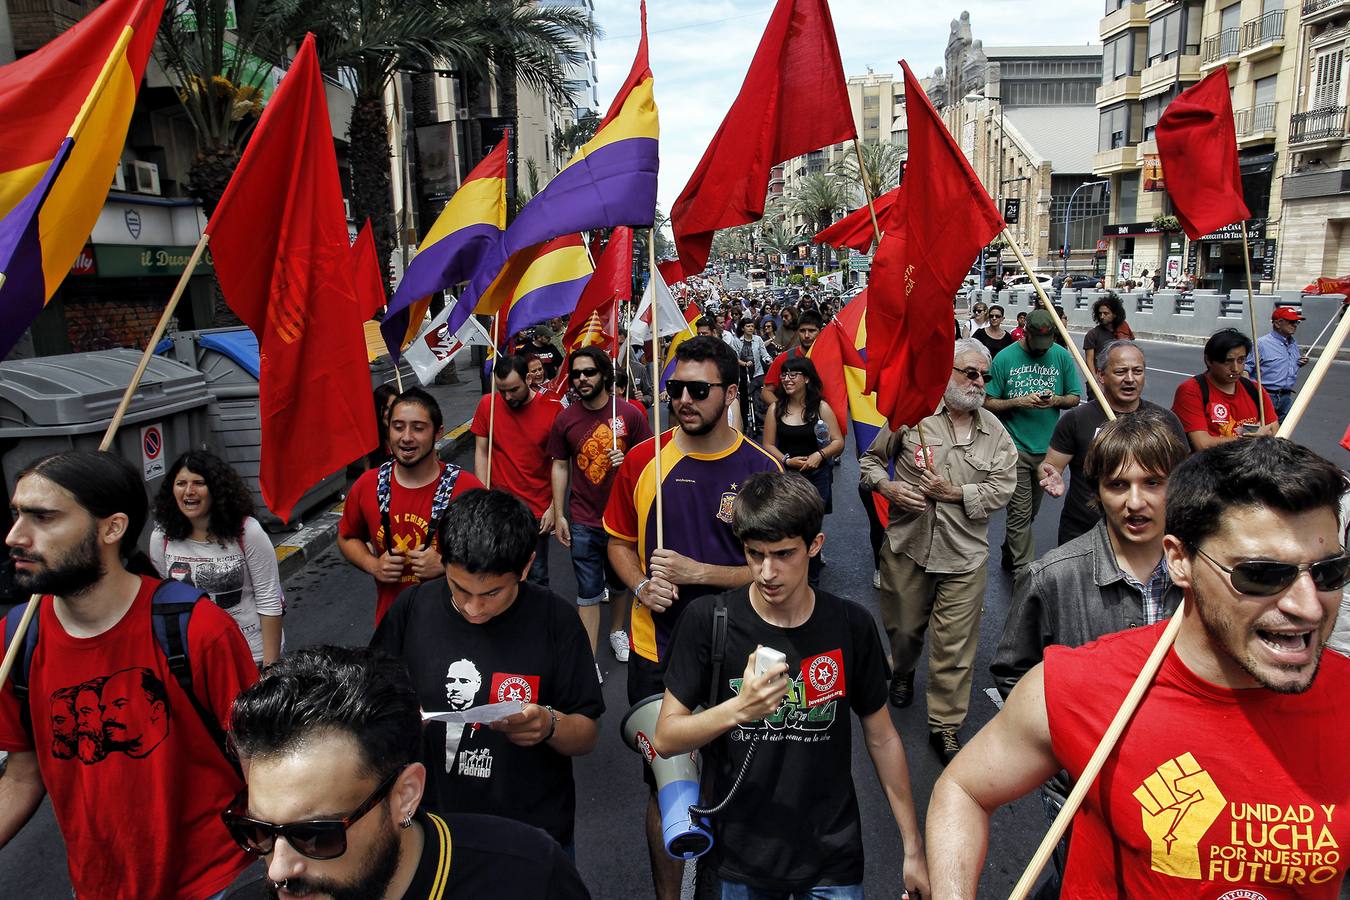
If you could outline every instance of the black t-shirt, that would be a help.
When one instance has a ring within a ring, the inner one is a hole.
[[[722,878],[767,890],[794,891],[817,885],[850,885],[863,880],[863,849],[852,769],[850,708],[862,718],[884,707],[889,673],[876,625],[869,613],[856,604],[817,590],[814,611],[805,623],[789,630],[768,624],[752,608],[746,587],[723,595],[728,612],[726,652],[716,702],[724,702],[737,694],[748,655],[760,644],[784,652],[794,682],[785,701],[768,721],[745,779],[729,807],[713,819],[716,840],[713,851]],[[665,680],[666,688],[690,710],[707,702],[710,688],[711,632],[716,596],[703,596],[692,603],[681,616],[673,638]],[[704,801],[718,803],[726,795],[740,769],[752,734],[761,729],[762,722],[736,728],[703,748]]]
[[[510,700],[553,706],[560,714],[580,714],[597,720],[605,710],[588,638],[574,607],[546,589],[522,581],[516,601],[504,612],[483,624],[470,624],[452,607],[447,581],[441,578],[407,588],[385,615],[370,644],[405,660],[424,712],[445,711]],[[572,842],[575,808],[575,791],[571,759],[543,743],[529,747],[517,747],[503,734],[484,726],[464,726],[454,759],[446,760],[446,723],[432,721],[424,727],[423,751],[428,777],[425,805],[437,813],[487,813],[506,816],[542,828],[563,846]]]
[[[1091,442],[1107,420],[1101,406],[1093,401],[1078,406],[1061,416],[1056,424],[1049,447],[1072,457],[1068,467],[1070,478],[1061,514],[1058,541],[1061,545],[1091,530],[1101,518],[1101,513],[1089,504],[1095,492],[1084,472],[1084,462]],[[1185,446],[1190,446],[1183,427],[1177,416],[1168,409],[1146,400],[1141,400],[1139,410],[1147,409],[1164,417]]]
[[[412,882],[401,900],[448,900],[452,898],[539,898],[543,900],[577,900],[591,897],[575,868],[555,840],[541,830],[501,816],[462,814],[440,817],[420,810],[416,816],[424,831],[425,838],[422,856]]]
[[[992,358],[997,355],[1000,351],[1018,341],[1006,330],[1002,339],[995,339],[987,334],[985,328],[981,327],[973,330],[972,337],[988,349]]]

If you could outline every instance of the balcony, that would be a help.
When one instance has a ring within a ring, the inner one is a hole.
[[[1203,39],[1201,70],[1207,70],[1215,68],[1220,65],[1237,65],[1241,42],[1241,28],[1228,28],[1215,35]]]
[[[1099,37],[1103,41],[1129,28],[1147,28],[1148,20],[1143,2],[1131,2],[1112,12],[1099,21]]]
[[[1285,10],[1274,10],[1244,23],[1242,27],[1240,54],[1242,59],[1251,62],[1278,55],[1284,47]]]
[[[1189,54],[1160,61],[1146,67],[1139,76],[1139,98],[1143,99],[1165,92],[1180,82],[1185,85],[1199,80],[1201,56]]]
[[[1132,75],[1119,78],[1100,86],[1096,90],[1096,104],[1098,108],[1125,100],[1138,100],[1140,87],[1140,75]]]
[[[1107,175],[1117,173],[1137,171],[1139,164],[1137,146],[1127,146],[1096,153],[1094,157],[1093,175]]]
[[[1235,130],[1239,147],[1244,147],[1267,143],[1273,143],[1275,139],[1275,120],[1277,105],[1274,101],[1256,105],[1250,108],[1235,110],[1234,115]]]
[[[1303,0],[1302,7],[1302,24],[1311,25],[1335,18],[1339,15],[1350,13],[1350,0]]]
[[[1298,113],[1291,116],[1288,142],[1291,149],[1304,152],[1320,148],[1337,146],[1347,138],[1347,106],[1332,106]]]

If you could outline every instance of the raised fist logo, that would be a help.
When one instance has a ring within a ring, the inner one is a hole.
[[[1218,817],[1226,802],[1215,782],[1189,752],[1161,764],[1132,795],[1141,803],[1143,827],[1152,842],[1152,870],[1165,874],[1190,879],[1201,879],[1199,843],[1208,829]]]

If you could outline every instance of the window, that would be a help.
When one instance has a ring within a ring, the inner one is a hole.
[[[1339,105],[1341,93],[1341,77],[1344,47],[1317,54],[1314,64],[1314,82],[1311,109],[1319,109]]]
[[[1181,50],[1180,30],[1182,22],[1182,8],[1176,8],[1162,16],[1151,21],[1148,30],[1148,65],[1174,58]]]
[[[1117,203],[1117,222],[1126,223],[1133,222],[1137,217],[1138,198],[1140,185],[1140,174],[1136,172],[1122,175],[1120,179],[1120,188]]]
[[[1105,14],[1109,15],[1117,10],[1126,6],[1131,0],[1105,0]]]
[[[1136,73],[1132,68],[1132,53],[1134,36],[1131,32],[1107,41],[1103,49],[1103,84],[1108,84],[1114,80]]]
[[[1131,115],[1130,105],[1126,103],[1113,106],[1102,110],[1099,115],[1099,151],[1107,151],[1137,144],[1143,127],[1138,115]]]
[[[1184,32],[1182,37],[1184,45],[1184,55],[1199,55],[1201,51],[1201,44],[1203,8],[1203,3],[1192,2],[1187,5]]]
[[[878,109],[880,104],[880,97],[876,95],[864,95],[862,99],[862,109]]]
[[[1175,86],[1162,94],[1143,100],[1142,119],[1143,131],[1142,136],[1145,141],[1154,139],[1156,126],[1162,113],[1180,91]]]

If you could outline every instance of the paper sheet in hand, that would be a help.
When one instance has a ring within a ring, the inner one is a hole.
[[[526,704],[520,701],[506,701],[475,707],[460,711],[422,712],[422,721],[441,721],[450,724],[486,724],[498,721],[523,712]]]

